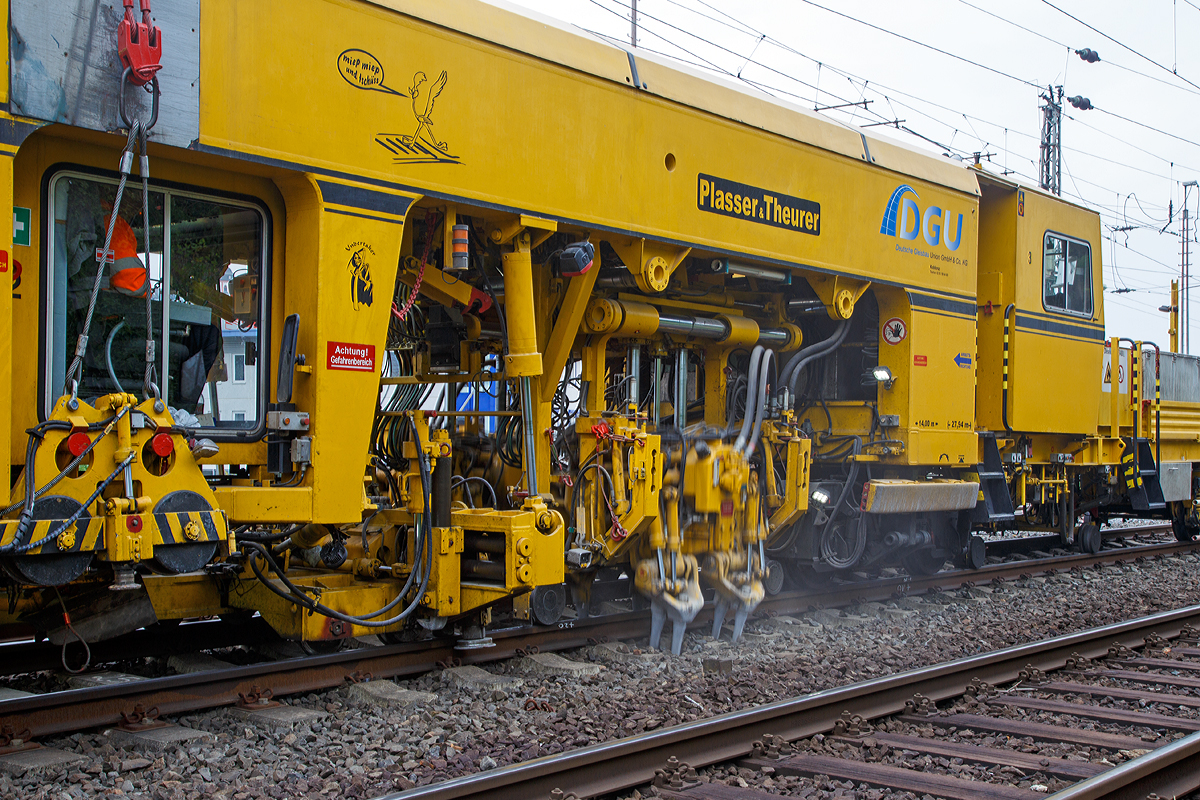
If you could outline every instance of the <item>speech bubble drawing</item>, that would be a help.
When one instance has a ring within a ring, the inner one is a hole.
[[[369,53],[360,49],[347,49],[338,56],[337,65],[340,73],[345,80],[353,86],[365,90],[378,91],[404,97],[408,97],[405,93],[392,89],[384,84],[384,69],[379,60]]]

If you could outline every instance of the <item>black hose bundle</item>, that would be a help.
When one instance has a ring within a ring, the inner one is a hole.
[[[355,616],[334,610],[321,603],[290,580],[269,549],[257,541],[244,541],[244,550],[250,554],[249,564],[259,581],[272,592],[312,613],[316,613],[354,625],[375,628],[388,627],[406,619],[416,609],[425,593],[431,573],[433,554],[432,522],[430,517],[432,484],[429,467],[425,457],[419,433],[414,424],[413,436],[419,454],[417,458],[420,471],[425,512],[419,521],[413,567],[403,587],[395,598],[379,609],[363,616]],[[390,611],[408,596],[418,574],[422,575],[414,599],[398,614],[384,620],[373,619]],[[260,558],[266,561],[267,565],[285,587],[286,591],[275,586],[263,571],[258,562]]]

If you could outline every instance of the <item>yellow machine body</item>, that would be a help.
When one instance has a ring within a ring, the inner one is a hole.
[[[1113,490],[1089,507],[1107,513],[1148,512],[1195,525],[1191,465],[1200,460],[1200,405],[1172,383],[1168,400],[1151,393],[1151,348],[1105,338],[1099,218],[1093,211],[743,90],[642,52],[631,54],[574,29],[473,0],[263,0],[195,2],[193,23],[160,21],[195,43],[164,55],[161,119],[149,137],[150,220],[141,219],[139,170],[135,165],[120,212],[135,238],[148,275],[164,409],[137,391],[139,305],[118,296],[96,232],[110,212],[124,138],[108,118],[121,76],[96,73],[79,93],[82,113],[64,118],[19,97],[0,125],[0,191],[27,220],[27,234],[0,240],[15,289],[0,296],[0,445],[15,507],[64,468],[60,449],[70,434],[100,430],[123,408],[142,425],[97,446],[87,467],[58,484],[67,504],[81,503],[130,452],[134,460],[68,540],[17,554],[20,508],[0,519],[0,559],[18,601],[0,622],[17,627],[55,602],[50,585],[141,585],[159,619],[256,610],[285,638],[317,640],[450,627],[470,640],[500,609],[520,620],[556,621],[569,584],[578,616],[586,615],[593,581],[634,569],[633,583],[668,615],[695,616],[702,576],[743,620],[787,564],[824,572],[924,553],[931,567],[963,557],[972,529],[1074,527],[1084,468]],[[97,324],[87,345],[80,408],[61,395],[96,269]],[[200,527],[214,554],[192,569],[173,573],[154,560]],[[67,551],[80,555],[69,581],[36,564]],[[165,471],[145,453],[156,434],[172,439],[174,460]],[[13,59],[0,91],[40,79],[23,59]],[[158,514],[145,508],[184,491],[205,505]],[[30,465],[27,428],[54,422]],[[33,0],[10,0],[14,26],[38,9]],[[1158,500],[1159,464],[1171,463],[1171,488]],[[1105,382],[1113,363],[1141,380]],[[52,531],[64,519],[49,512],[31,531]]]

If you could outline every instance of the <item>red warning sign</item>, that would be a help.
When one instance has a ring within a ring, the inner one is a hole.
[[[927,356],[923,355],[914,355],[914,366],[927,366],[928,362]]]
[[[903,320],[897,317],[893,317],[885,322],[882,329],[882,336],[885,342],[890,345],[896,345],[902,342],[906,338],[907,332],[906,325]]]
[[[375,354],[375,346],[368,344],[360,344],[329,341],[327,345],[327,367],[331,370],[344,370],[370,372],[374,373],[376,369]]]

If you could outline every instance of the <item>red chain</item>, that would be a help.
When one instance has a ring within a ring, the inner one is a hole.
[[[436,213],[432,213],[427,219],[427,233],[425,247],[416,281],[409,297],[402,308],[398,309],[394,302],[392,306],[392,313],[398,319],[403,320],[417,299],[427,265],[437,220]]]

